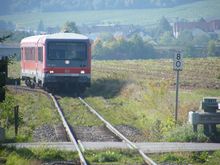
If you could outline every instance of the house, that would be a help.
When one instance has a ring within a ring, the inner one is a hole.
[[[220,30],[220,20],[212,20],[208,22],[204,19],[202,18],[197,22],[175,22],[173,25],[173,34],[175,38],[179,38],[178,37],[181,31],[186,30],[200,29],[205,32],[215,32],[216,30]]]

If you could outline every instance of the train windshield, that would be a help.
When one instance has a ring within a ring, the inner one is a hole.
[[[74,60],[83,61],[87,59],[87,47],[86,43],[78,42],[49,42],[48,45],[48,60]]]

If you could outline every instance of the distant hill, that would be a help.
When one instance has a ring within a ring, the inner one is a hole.
[[[35,30],[38,26],[42,19],[45,27],[51,27],[62,26],[67,21],[74,21],[78,26],[83,25],[90,25],[107,24],[136,25],[143,26],[147,28],[155,27],[158,23],[161,17],[166,17],[170,23],[174,22],[178,19],[184,19],[188,21],[196,21],[203,17],[208,21],[213,19],[220,18],[220,14],[219,10],[220,6],[220,0],[208,0],[204,1],[199,1],[192,3],[177,6],[168,8],[146,9],[126,9],[120,10],[93,10],[56,12],[42,12],[38,11],[32,12],[18,12],[11,14],[4,15],[0,15],[0,20],[13,23],[17,29],[30,29]],[[19,2],[24,0],[20,0]]]
[[[160,8],[171,7],[198,1],[202,1],[200,0],[46,0],[48,1],[42,0],[0,0],[1,3],[0,8],[0,15],[11,14],[15,12],[27,12],[34,11],[53,12],[66,11],[87,10],[95,10],[116,9],[137,9],[156,8]]]

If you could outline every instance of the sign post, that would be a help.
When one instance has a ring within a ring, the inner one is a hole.
[[[179,71],[182,71],[183,67],[183,65],[182,54],[179,52],[178,52],[174,55],[173,66],[173,70],[176,71],[176,97],[175,112],[175,121],[177,124],[178,114],[178,105],[179,99],[178,101],[179,89]]]
[[[16,137],[18,133],[19,119],[19,113],[18,115],[19,111],[19,106],[15,106],[14,109],[14,119],[15,131],[15,135]]]

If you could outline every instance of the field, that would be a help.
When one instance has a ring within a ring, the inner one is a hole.
[[[156,9],[129,10],[115,10],[85,11],[63,12],[41,12],[23,13],[19,13],[8,15],[0,16],[0,20],[11,21],[16,24],[17,29],[22,27],[36,29],[37,26],[40,20],[44,21],[45,26],[61,26],[67,21],[75,21],[77,25],[88,24],[114,23],[117,24],[127,24],[142,25],[146,27],[150,27],[155,25],[162,16],[167,17],[169,21],[174,22],[178,18],[183,18],[189,20],[197,20],[202,17],[207,18],[219,18],[220,16],[219,10],[220,6],[220,0],[204,0],[206,1],[201,1],[186,5],[184,5],[172,8]]]
[[[172,69],[172,60],[145,60],[111,61],[93,61],[92,68],[92,86],[85,93],[85,99],[108,120],[116,126],[124,126],[133,128],[139,131],[142,136],[141,140],[148,141],[193,141],[194,135],[190,126],[186,125],[187,121],[188,112],[192,110],[198,110],[202,99],[207,96],[220,97],[220,58],[206,58],[190,59],[184,59],[184,68],[180,75],[180,101],[178,117],[178,127],[175,126],[174,119],[175,93],[175,73]],[[67,117],[74,126],[98,126],[102,125],[94,116],[87,113],[88,112],[79,102],[76,98],[71,98],[67,96],[59,100]],[[16,61],[9,69],[11,76],[19,75],[19,65]],[[189,132],[189,135],[182,135],[184,130]],[[203,135],[199,141],[207,140]],[[131,139],[137,142],[141,139]]]
[[[174,116],[175,86],[175,73],[172,69],[172,64],[171,60],[142,60],[138,61],[93,61],[93,83],[91,88],[87,90],[86,95],[87,101],[104,116],[115,125],[127,125],[136,128],[141,131],[144,136],[146,141],[185,141],[184,137],[177,137],[177,139],[173,136],[173,132],[181,136],[179,132],[175,132]],[[204,59],[185,59],[184,68],[180,75],[180,104],[178,118],[179,127],[176,126],[177,130],[191,129],[188,125],[186,127],[188,112],[192,110],[198,110],[200,106],[200,102],[204,97],[211,96],[220,97],[220,58],[206,58]]]
[[[220,58],[203,58],[191,59],[184,59],[184,68],[180,75],[180,105],[178,117],[178,123],[176,126],[174,121],[175,79],[175,73],[172,69],[172,64],[171,60],[139,60],[117,61],[93,61],[92,66],[92,86],[85,93],[85,99],[101,114],[114,125],[119,127],[124,126],[135,129],[140,133],[141,139],[135,138],[130,140],[135,141],[209,141],[209,139],[203,135],[201,126],[198,134],[193,133],[190,125],[186,124],[188,111],[199,109],[202,98],[206,96],[214,96],[220,98]],[[20,129],[20,135],[25,134],[28,136],[19,136],[15,141],[32,141],[31,136],[31,130],[45,123],[57,124],[60,122],[56,117],[56,113],[52,113],[54,108],[48,98],[39,94],[23,93],[17,93],[13,90],[10,90],[7,97],[14,97],[15,102],[20,105],[20,109],[22,113],[23,119],[28,119],[34,121],[26,126],[24,122]],[[0,150],[0,156],[13,164],[15,162],[22,164],[40,163],[53,160],[73,160],[77,161],[77,157],[76,153],[50,150],[18,150],[5,148]],[[88,114],[86,108],[82,106],[77,98],[66,97],[59,99],[66,116],[70,123],[76,126],[98,126],[103,125],[92,115]],[[206,152],[163,154],[154,154],[149,156],[157,162],[172,162],[178,164],[212,164],[218,164],[219,151],[211,153]],[[86,151],[86,157],[89,162],[100,164],[111,161],[125,164],[133,162],[142,164],[142,161],[138,155],[129,151],[111,150],[98,152]],[[9,66],[9,76],[15,78],[19,76],[19,62],[15,62]],[[13,128],[6,136],[13,137]],[[26,103],[31,101],[31,105]],[[42,104],[38,105],[39,101]]]

